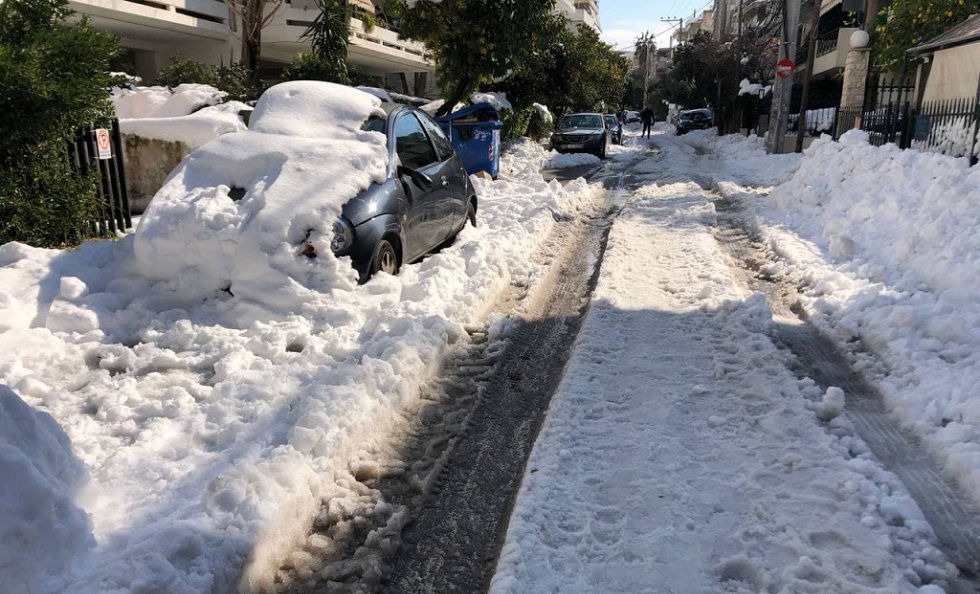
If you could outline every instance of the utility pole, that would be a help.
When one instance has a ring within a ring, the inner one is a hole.
[[[649,83],[649,79],[651,60],[655,60],[655,46],[654,37],[646,30],[635,42],[635,49],[637,53],[642,53],[643,79],[643,103],[645,108]]]
[[[742,24],[743,4],[743,0],[739,0],[737,18],[738,18],[737,33],[737,39],[740,40],[742,39]]]
[[[724,42],[727,34],[728,8],[728,0],[714,0],[714,40],[718,42]]]
[[[821,6],[821,0],[813,0],[809,32],[810,32],[806,66],[800,106],[799,120],[795,150],[798,153],[802,152],[804,136],[806,129],[806,113],[808,106],[809,95],[816,50]]]
[[[662,18],[660,21],[670,23],[678,23],[678,32],[682,32],[684,18]],[[669,36],[669,48],[670,52],[671,60],[673,60],[673,48],[672,44],[673,36]]]
[[[783,152],[783,147],[788,124],[788,117],[792,93],[793,75],[778,80],[774,87],[773,107],[775,108],[775,117],[770,119],[776,124],[770,127],[768,141],[768,148],[770,153],[778,154]],[[795,60],[799,22],[801,0],[782,0],[783,25],[779,56],[783,59]]]

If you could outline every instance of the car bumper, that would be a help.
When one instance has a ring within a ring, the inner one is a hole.
[[[551,144],[551,148],[559,152],[597,152],[601,151],[603,144],[603,137],[597,139],[583,140],[578,139],[557,141],[552,140]]]

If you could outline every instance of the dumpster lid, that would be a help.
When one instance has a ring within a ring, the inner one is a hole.
[[[451,122],[465,119],[475,121],[499,121],[499,114],[495,107],[489,102],[482,102],[464,108],[446,115],[436,118],[438,122]]]

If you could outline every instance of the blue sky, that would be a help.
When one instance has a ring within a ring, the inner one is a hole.
[[[658,47],[667,47],[671,28],[674,24],[662,22],[663,18],[680,18],[689,19],[694,12],[699,12],[714,5],[712,0],[651,0],[645,2],[641,0],[598,0],[602,39],[618,49],[633,48],[635,38],[646,31],[656,34]]]

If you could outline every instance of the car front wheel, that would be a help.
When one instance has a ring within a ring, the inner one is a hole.
[[[476,211],[476,207],[473,201],[469,200],[467,208],[467,218],[473,227],[477,227]]]
[[[380,271],[392,275],[398,274],[399,266],[398,257],[393,245],[386,239],[382,239],[376,246],[372,262],[370,273],[371,276]]]

